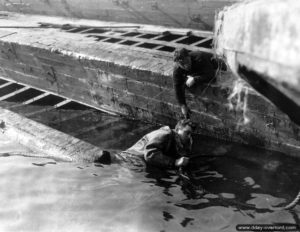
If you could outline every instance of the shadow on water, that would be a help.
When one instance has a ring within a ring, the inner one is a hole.
[[[151,183],[163,188],[162,193],[171,198],[175,196],[170,191],[175,185],[180,186],[180,190],[187,199],[177,202],[175,200],[174,205],[189,211],[195,211],[213,207],[221,207],[230,208],[246,217],[255,219],[255,215],[260,214],[266,215],[275,212],[271,208],[271,206],[279,207],[292,201],[299,191],[299,160],[287,156],[282,154],[234,144],[230,144],[202,137],[202,145],[199,152],[199,157],[194,158],[188,168],[188,175],[191,179],[192,183],[184,181],[184,179],[180,178],[177,171],[164,170],[149,166],[146,169],[146,178],[151,180],[146,183]],[[299,212],[291,211],[291,214],[296,224],[299,224]],[[165,221],[169,221],[173,216],[168,212],[163,212]],[[182,222],[183,227],[188,222],[195,220],[195,218],[187,218],[185,222]]]

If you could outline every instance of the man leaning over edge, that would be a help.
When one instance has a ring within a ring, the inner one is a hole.
[[[173,58],[175,63],[173,71],[173,81],[176,99],[180,106],[181,107],[181,111],[185,118],[189,118],[190,114],[190,111],[187,105],[185,95],[185,90],[186,86],[191,87],[197,83],[206,83],[215,78],[216,70],[212,61],[214,55],[200,51],[190,51],[184,48],[177,48],[174,53],[174,57]]]

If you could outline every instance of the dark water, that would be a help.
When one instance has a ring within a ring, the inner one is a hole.
[[[63,163],[48,159],[33,158],[4,155],[0,157],[0,200],[1,204],[0,215],[0,231],[172,231],[229,231],[235,231],[236,224],[255,223],[263,224],[286,223],[299,223],[300,209],[299,204],[294,211],[271,211],[268,207],[291,201],[299,189],[299,161],[277,154],[240,146],[233,144],[222,143],[207,138],[199,137],[196,141],[196,151],[202,155],[212,155],[216,157],[203,157],[193,159],[190,169],[194,179],[194,184],[201,184],[209,193],[202,196],[198,191],[185,185],[174,170],[161,170],[151,167],[140,169],[124,165],[108,165]],[[127,123],[119,119],[120,125]]]

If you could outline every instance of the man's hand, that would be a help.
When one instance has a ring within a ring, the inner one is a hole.
[[[182,105],[181,107],[181,111],[185,118],[186,119],[190,118],[190,113],[191,113],[189,109],[186,105]]]
[[[189,160],[190,159],[186,157],[182,157],[178,159],[176,159],[175,164],[175,166],[179,167],[184,166],[186,166],[188,164]]]
[[[195,78],[191,76],[187,76],[188,78],[186,82],[186,86],[188,87],[192,87],[190,86],[194,85],[195,82]]]

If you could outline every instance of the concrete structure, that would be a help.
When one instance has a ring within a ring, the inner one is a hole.
[[[293,121],[300,125],[300,33],[299,35],[300,27],[299,23],[300,17],[300,2],[296,0],[273,0],[269,1],[249,1],[228,7],[219,13],[216,18],[215,41],[215,47],[217,55],[224,57],[233,72],[245,79],[260,92],[267,97],[283,111],[289,115]]]
[[[80,29],[70,26],[61,30],[57,28],[6,28],[0,30],[0,76],[9,79],[52,92],[97,108],[154,123],[169,124],[173,125],[179,117],[180,110],[173,93],[172,72],[173,67],[172,52],[176,47],[184,47],[212,53],[212,32],[196,31],[191,32],[187,29],[174,29],[159,27],[138,25],[139,29],[93,29],[100,26],[124,26],[125,24],[108,23],[88,20],[73,20],[61,18],[28,16],[24,15],[6,13],[0,21],[1,26],[27,26],[38,27],[39,23],[86,25]],[[231,72],[221,71],[217,77],[217,81],[209,86],[204,86],[191,90],[194,94],[188,94],[188,102],[193,112],[193,120],[199,124],[198,132],[202,134],[225,140],[232,141],[284,152],[291,155],[299,156],[300,144],[299,140],[300,134],[299,127],[265,98],[252,89],[249,85],[238,80]]]
[[[241,0],[199,0],[195,1],[177,0],[166,0],[162,1],[156,0],[87,0],[24,0],[20,1],[14,0],[0,0],[0,9],[20,13],[72,17],[70,18],[93,19],[107,21],[126,22],[168,26],[175,27],[184,27],[205,30],[212,30],[214,23],[214,16],[216,11],[227,5],[240,1]]]
[[[9,138],[33,150],[33,152],[28,152],[30,156],[52,158],[59,160],[70,162],[93,162],[99,160],[103,153],[102,149],[61,132],[21,116],[11,111],[5,109],[1,107],[0,112],[1,121],[0,126],[0,131]],[[27,154],[21,152],[21,155],[26,156]]]

